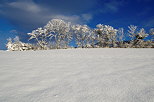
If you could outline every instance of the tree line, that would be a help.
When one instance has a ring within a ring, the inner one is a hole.
[[[100,24],[96,25],[96,28],[92,29],[86,25],[82,25],[76,24],[76,25],[69,23],[71,22],[66,22],[60,19],[52,19],[52,20],[48,22],[45,26],[32,31],[31,33],[28,33],[29,37],[28,41],[29,40],[31,40],[35,43],[25,43],[20,41],[18,36],[13,39],[9,38],[7,43],[6,46],[9,51],[15,51],[34,50],[42,50],[57,49],[76,48],[154,48],[154,28],[151,28],[147,33],[144,28],[139,29],[137,26],[132,25],[128,26],[128,30],[126,31],[122,28],[116,29],[111,26],[107,25]],[[147,39],[148,36],[148,41]]]

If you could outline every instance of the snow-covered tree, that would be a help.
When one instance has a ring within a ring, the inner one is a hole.
[[[124,32],[124,28],[119,28],[117,34],[116,38],[117,40],[118,46],[121,47],[125,47],[124,44],[125,37]]]
[[[97,37],[98,43],[97,44],[101,47],[115,47],[116,43],[115,44],[116,40],[116,35],[118,30],[113,28],[114,27],[107,25],[99,24],[95,27],[97,27],[95,30],[96,35],[97,33]]]
[[[71,24],[70,22],[66,22],[60,19],[54,19],[50,21],[49,21],[45,27],[44,27],[48,32],[48,34],[52,34],[54,37],[55,43],[56,41],[55,45],[56,43],[56,48],[67,48],[69,44],[69,42],[70,42],[72,38],[72,34],[70,28]]]
[[[144,28],[141,28],[138,32],[137,30],[137,26],[131,25],[128,27],[130,29],[128,31],[130,35],[129,35],[131,38],[130,47],[143,47],[143,40],[146,36],[147,37],[148,34],[145,32]]]
[[[141,28],[139,32],[137,33],[136,38],[139,39],[145,39],[143,38],[147,37],[148,34],[146,32],[144,28]]]
[[[151,28],[150,30],[150,34],[153,35],[154,35],[154,28]]]
[[[151,35],[151,41],[154,41],[154,28],[151,28],[150,30],[150,34],[148,35]]]
[[[137,26],[132,25],[128,26],[129,30],[128,29],[129,36],[130,36],[132,41],[134,41],[134,40],[136,36]]]
[[[138,32],[137,30],[137,26],[132,25],[128,26],[129,30],[128,29],[129,35],[131,38],[130,47],[143,47],[143,42],[144,44],[143,39],[147,37],[148,34],[146,33],[144,28],[141,28]]]
[[[86,25],[74,25],[73,24],[72,29],[74,33],[74,35],[76,42],[77,46],[80,47],[84,48],[87,47],[91,47],[90,41],[91,39],[90,40],[91,36],[91,32],[90,28]]]
[[[147,37],[148,34],[145,32],[144,28],[141,28],[137,33],[135,37],[134,44],[132,44],[136,47],[144,47],[144,43],[143,39],[146,37]]]
[[[34,39],[37,41],[37,45],[41,48],[39,49],[47,49],[47,46],[50,38],[51,39],[53,36],[53,34],[49,33],[48,29],[39,28],[37,29],[32,31],[32,33],[28,33],[29,36],[30,34],[30,36],[29,40]]]
[[[96,45],[97,41],[97,33],[96,35],[95,30],[90,30],[90,38],[89,39],[90,43],[90,47],[94,48],[99,46]]]

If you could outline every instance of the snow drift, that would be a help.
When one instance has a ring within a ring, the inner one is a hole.
[[[74,49],[60,50],[38,51],[14,52],[9,52],[1,51],[0,54],[0,102],[154,102],[154,49],[103,49]]]

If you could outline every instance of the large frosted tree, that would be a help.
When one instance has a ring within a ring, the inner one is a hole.
[[[50,21],[49,21],[45,27],[43,28],[47,30],[49,34],[52,34],[54,38],[53,40],[55,41],[56,47],[57,48],[67,48],[69,45],[70,40],[71,42],[72,37],[72,33],[70,28],[71,24],[70,22],[66,22],[60,19],[54,19]]]
[[[67,48],[69,46],[69,42],[70,42],[72,38],[72,34],[70,28],[71,24],[68,22],[66,22],[60,19],[53,19],[47,23],[43,28],[39,28],[35,30],[32,31],[32,33],[28,33],[28,35],[32,36],[30,37],[30,41],[31,39],[35,39],[37,41],[37,45],[42,49],[55,48]]]

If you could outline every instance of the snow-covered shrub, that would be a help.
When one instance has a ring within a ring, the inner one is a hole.
[[[149,40],[145,41],[141,44],[143,45],[139,47],[146,48],[154,48],[154,42],[153,42]]]
[[[8,51],[12,51],[13,50],[12,47],[12,40],[13,39],[9,38],[6,40],[8,41],[6,45]]]
[[[33,45],[26,43],[24,43],[20,41],[18,36],[16,36],[13,40],[13,42],[11,38],[8,39],[8,44],[7,42],[6,46],[8,50],[6,51],[21,51],[30,50],[34,50],[34,49]]]

